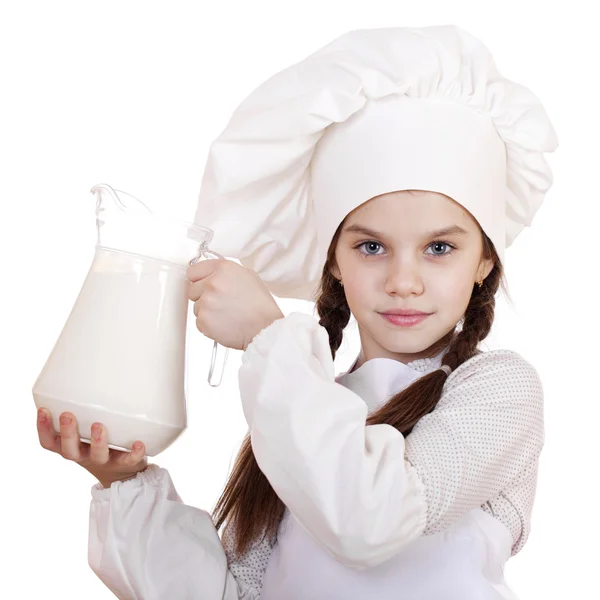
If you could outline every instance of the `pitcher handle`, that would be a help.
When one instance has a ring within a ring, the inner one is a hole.
[[[219,386],[222,380],[223,374],[229,351],[229,348],[223,346],[214,341],[210,368],[208,376],[208,383],[213,387]],[[196,264],[200,259],[202,257],[224,259],[224,257],[217,253],[207,248],[205,244],[203,244],[200,249],[199,255],[188,263],[191,265]],[[214,383],[215,378],[214,377],[215,366],[217,366],[218,379],[217,383]]]

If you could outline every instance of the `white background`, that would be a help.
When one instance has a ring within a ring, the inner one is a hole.
[[[0,565],[0,596],[16,598],[105,599],[113,597],[87,565],[88,511],[94,479],[85,470],[39,447],[31,389],[61,331],[91,263],[96,233],[92,186],[103,181],[140,198],[157,210],[192,220],[209,143],[223,130],[233,109],[265,79],[353,28],[457,24],[487,43],[502,74],[529,87],[541,99],[557,131],[561,146],[549,159],[556,181],[533,223],[507,251],[507,275],[513,306],[500,299],[488,348],[507,347],[519,352],[537,367],[545,388],[546,434],[531,535],[525,549],[506,564],[506,578],[521,600],[598,597],[597,423],[598,419],[597,287],[598,159],[598,38],[589,3],[570,2],[557,8],[543,2],[397,2],[372,0],[354,5],[340,1],[266,2],[143,2],[139,1],[5,2],[0,13],[1,96],[1,178],[1,399],[5,406],[0,524],[4,557]],[[246,428],[236,385],[241,352],[231,351],[225,382],[216,390],[205,384],[212,343],[194,330],[191,362],[195,365],[188,397],[188,430],[167,450],[152,461],[168,468],[184,501],[210,511],[219,495]],[[348,367],[358,349],[356,332],[352,327],[336,362],[339,371]],[[312,312],[312,304],[280,300],[285,315],[294,309]]]

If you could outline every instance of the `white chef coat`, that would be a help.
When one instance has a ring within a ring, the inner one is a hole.
[[[504,562],[522,548],[529,532],[538,458],[543,444],[542,388],[536,370],[519,354],[505,349],[479,353],[449,375],[436,410],[421,419],[407,439],[389,425],[365,426],[365,417],[395,393],[440,364],[442,355],[405,364],[384,357],[367,361],[358,369],[335,378],[326,330],[311,316],[295,312],[263,329],[244,353],[239,374],[241,396],[257,462],[287,507],[273,548],[264,540],[237,561],[232,558],[232,539],[220,541],[208,512],[182,504],[165,469],[153,465],[130,481],[114,483],[109,490],[97,484],[91,490],[89,565],[119,598],[178,598],[280,600],[389,598],[420,599],[514,599],[502,576]]]

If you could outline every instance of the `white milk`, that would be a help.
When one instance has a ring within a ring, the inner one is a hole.
[[[129,450],[136,440],[144,441],[147,456],[154,456],[170,445],[186,428],[187,420],[184,384],[187,316],[190,302],[187,297],[189,282],[186,276],[186,269],[140,256],[97,247],[95,258],[70,315],[33,389],[36,407],[45,407],[51,411],[55,428],[59,432],[59,415],[68,410],[76,416],[81,440],[89,442],[92,422],[99,421],[107,428],[109,447]]]

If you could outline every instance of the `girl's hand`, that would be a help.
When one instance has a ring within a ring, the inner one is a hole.
[[[194,313],[196,317],[196,326],[201,333],[224,346],[243,351],[256,335],[275,320],[284,316],[273,297],[256,272],[227,259],[207,259],[188,267],[187,274],[190,283],[188,298],[194,302]]]
[[[40,444],[44,448],[61,455],[66,459],[71,460],[84,468],[94,476],[107,489],[114,481],[123,481],[131,478],[147,467],[147,459],[144,453],[144,445],[140,442],[135,442],[140,445],[139,451],[135,445],[132,452],[119,451],[108,447],[107,432],[101,423],[93,423],[90,439],[92,444],[81,442],[75,417],[72,413],[65,412],[60,415],[60,433],[56,432],[53,426],[51,413],[46,409],[41,407],[38,411],[37,425]]]

